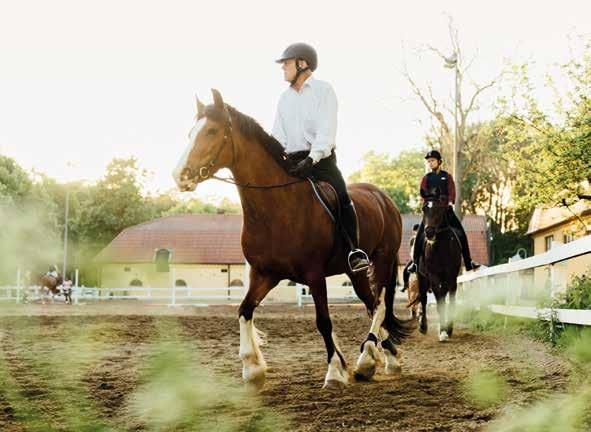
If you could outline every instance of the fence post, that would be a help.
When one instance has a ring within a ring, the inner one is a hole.
[[[302,295],[301,293],[302,291],[300,283],[295,285],[296,293],[296,298],[298,308],[303,306]]]
[[[172,280],[172,291],[171,306],[176,306],[176,285],[175,280],[176,282],[175,272],[175,268],[173,268],[171,272]]]
[[[20,303],[21,285],[21,271],[20,267],[18,268],[17,269],[16,289],[16,303],[18,304]]]
[[[74,304],[78,305],[79,303],[79,270],[77,267],[75,270],[75,278],[73,291],[72,295],[73,295]]]

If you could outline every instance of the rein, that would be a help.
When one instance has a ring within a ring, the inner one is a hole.
[[[308,179],[299,179],[281,184],[271,185],[255,185],[248,183],[238,183],[232,178],[225,178],[210,174],[210,170],[214,167],[224,147],[228,140],[228,135],[230,138],[232,149],[232,166],[234,165],[235,157],[235,146],[232,133],[232,120],[230,115],[228,112],[228,117],[227,126],[224,132],[224,140],[213,159],[206,165],[199,168],[198,174],[201,180],[205,180],[209,178],[237,186],[238,187],[248,189],[274,189],[288,186],[306,181]]]

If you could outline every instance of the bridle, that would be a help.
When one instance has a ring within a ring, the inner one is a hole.
[[[451,225],[450,225],[446,214],[444,214],[444,224],[434,227],[431,225],[425,225],[424,229],[425,233],[424,241],[427,242],[433,243],[436,241],[437,235],[443,232],[447,231],[451,229]],[[428,240],[426,234],[427,228],[434,228],[435,232],[435,238],[432,240]],[[427,197],[427,202],[426,206],[430,208],[437,207],[446,207],[448,206],[436,205],[435,202],[437,202],[433,199],[428,199]]]
[[[234,166],[235,160],[235,144],[233,138],[232,119],[230,113],[226,109],[227,119],[224,131],[223,141],[212,160],[207,164],[200,167],[197,173],[193,178],[198,176],[201,181],[203,181],[209,178],[237,186],[242,188],[261,189],[270,189],[279,188],[307,181],[307,179],[299,179],[281,184],[271,185],[255,185],[248,183],[238,183],[232,178],[225,178],[210,174],[211,169],[215,166],[222,151],[229,139],[231,144],[232,152],[232,162],[231,166]],[[188,167],[184,169],[192,173],[192,169]]]

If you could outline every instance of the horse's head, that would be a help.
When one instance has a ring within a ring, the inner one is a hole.
[[[229,167],[233,158],[233,144],[231,136],[231,120],[229,112],[223,101],[221,94],[216,90],[212,89],[214,104],[206,106],[197,99],[197,109],[196,122],[188,136],[189,143],[176,168],[173,172],[174,179],[181,191],[193,191],[198,184],[216,173],[219,169]]]
[[[448,207],[447,202],[441,200],[439,188],[435,188],[423,196],[425,199],[425,203],[423,207],[423,220],[425,228],[425,236],[428,241],[434,241],[437,233],[447,222],[446,216],[448,211]]]

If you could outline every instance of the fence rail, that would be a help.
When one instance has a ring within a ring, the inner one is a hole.
[[[548,295],[553,298],[566,288],[568,274],[566,265],[569,260],[591,253],[591,234],[569,243],[555,247],[547,252],[514,262],[480,269],[476,271],[459,276],[457,280],[460,288],[460,295],[465,299],[471,300],[479,305],[486,303],[492,312],[508,316],[527,318],[548,319],[552,318],[563,323],[583,325],[591,325],[591,310],[579,310],[538,308],[530,304],[524,305],[519,303],[533,303],[541,294]]]
[[[182,287],[178,286],[166,287],[72,287],[72,300],[76,305],[81,301],[129,300],[150,301],[163,301],[172,306],[180,306],[202,302],[219,303],[233,303],[242,301],[246,293],[246,287]],[[43,292],[39,286],[25,287],[17,286],[0,286],[0,301],[15,301],[19,304],[25,300],[39,300],[43,298]],[[287,300],[277,300],[267,299],[262,303],[296,303],[299,307],[312,300],[312,296],[307,294],[308,289],[305,285],[278,285],[273,291],[281,290],[287,291],[287,295],[281,297]],[[333,285],[327,287],[329,294],[329,300],[335,303],[340,302],[359,302],[356,296],[342,293],[343,289],[347,287]],[[339,295],[330,294],[336,290],[340,291]]]

